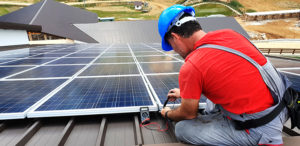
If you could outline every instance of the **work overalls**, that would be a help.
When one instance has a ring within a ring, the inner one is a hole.
[[[278,72],[275,67],[274,67],[267,58],[267,63],[263,66],[261,66],[251,58],[244,54],[236,50],[222,46],[216,45],[207,44],[199,47],[196,49],[205,48],[212,48],[225,51],[239,56],[245,59],[253,65],[258,69],[264,81],[272,95],[275,105],[263,111],[257,113],[251,114],[244,114],[238,115],[225,110],[222,106],[218,105],[214,105],[208,100],[208,105],[207,109],[213,110],[218,109],[222,112],[217,112],[212,114],[202,115],[192,120],[186,120],[178,122],[175,129],[176,137],[181,141],[190,143],[194,144],[215,145],[255,145],[260,144],[279,145],[283,143],[281,134],[282,132],[283,125],[288,118],[287,110],[285,107],[282,111],[277,117],[267,124],[259,127],[243,130],[235,130],[232,119],[242,121],[261,118],[261,117],[266,115],[277,107],[282,99],[285,92],[287,88],[291,86],[291,82],[283,75]],[[212,106],[216,107],[213,109]]]

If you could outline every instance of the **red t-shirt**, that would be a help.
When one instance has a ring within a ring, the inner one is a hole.
[[[205,95],[216,104],[218,104],[228,111],[237,114],[248,113],[248,114],[262,111],[273,105],[273,99],[259,72],[253,65],[246,60],[236,55],[224,51],[211,48],[203,48],[192,51],[186,58],[184,64],[181,68],[179,76],[179,84],[181,97],[187,99],[200,99],[201,93]],[[245,38],[241,35],[232,30],[226,29],[207,33],[207,34],[194,45],[194,49],[205,44],[214,44],[223,46],[237,50],[250,57],[261,65],[264,65],[267,61],[265,57]]]

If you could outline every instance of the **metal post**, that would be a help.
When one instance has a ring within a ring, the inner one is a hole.
[[[84,1],[84,10],[85,8],[85,0]]]

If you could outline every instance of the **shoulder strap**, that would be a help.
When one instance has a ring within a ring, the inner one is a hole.
[[[204,48],[212,48],[225,51],[236,55],[241,57],[249,62],[254,66],[257,68],[261,75],[265,83],[272,92],[276,94],[277,95],[276,93],[280,92],[275,90],[278,90],[276,84],[273,80],[271,76],[270,78],[269,75],[262,66],[261,67],[258,63],[248,56],[244,54],[239,51],[226,47],[218,45],[209,44],[205,44],[197,48],[197,49]],[[278,99],[275,99],[273,96],[274,100],[274,101],[278,101]]]

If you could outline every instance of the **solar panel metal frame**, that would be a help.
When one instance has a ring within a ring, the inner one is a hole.
[[[155,91],[151,83],[147,77],[149,75],[170,75],[179,74],[179,72],[167,73],[145,73],[142,68],[142,67],[136,57],[134,53],[133,55],[134,57],[137,61],[139,68],[140,66],[141,72],[145,78],[146,81],[156,101],[158,105],[159,110],[161,110],[163,107],[163,103],[161,103],[160,98],[159,100],[158,96]],[[179,62],[183,63],[184,61],[175,57],[155,48],[143,43],[143,45],[150,48],[160,52],[167,56],[175,59]],[[207,104],[205,103],[199,103],[199,109],[203,109],[206,108]],[[167,104],[167,106],[172,106],[176,108],[180,106],[182,104]],[[174,61],[170,61],[168,62],[172,62]]]
[[[73,110],[75,109],[69,110],[64,110],[40,111],[36,111],[39,107],[49,99],[55,94],[57,93],[77,77],[79,78],[83,78],[83,76],[78,76],[89,67],[107,51],[111,46],[104,51],[100,53],[98,57],[95,57],[91,62],[87,64],[87,67],[80,72],[80,71],[75,74],[78,74],[73,76],[76,76],[69,81],[65,81],[69,83],[63,83],[62,87],[57,87],[61,89],[45,96],[45,99],[33,108],[27,113],[27,117],[29,118],[46,117],[51,117],[70,116],[91,115],[106,114],[122,113],[126,113],[139,112],[141,107],[146,107],[144,106],[125,107],[111,108],[100,108]],[[149,108],[149,111],[157,111],[158,109],[157,103],[152,95],[151,91],[146,82],[145,78],[140,71],[140,70],[139,66],[138,69],[140,73],[139,75],[128,75],[129,76],[139,76],[141,77],[143,81],[148,94],[153,105],[149,106],[145,106]],[[133,63],[138,64],[137,60],[135,59]],[[112,75],[115,77],[121,75]],[[130,54],[133,54],[132,50]],[[97,76],[99,77],[103,77],[105,76]],[[123,77],[126,76],[126,75],[122,75]],[[111,76],[107,76],[105,77],[110,77]]]
[[[148,84],[150,88],[151,92],[152,90],[153,95],[157,102],[160,110],[161,109],[163,108],[163,104],[165,103],[161,103],[161,102],[158,96],[155,91],[155,90],[152,85],[148,78],[147,79],[149,84]],[[147,76],[163,75],[169,75],[180,74],[178,73],[165,73],[163,74],[148,74]],[[174,107],[176,108],[180,106],[182,104],[177,104],[169,103],[166,105],[170,107]],[[199,109],[205,109],[207,105],[206,103],[200,103],[199,101]]]

